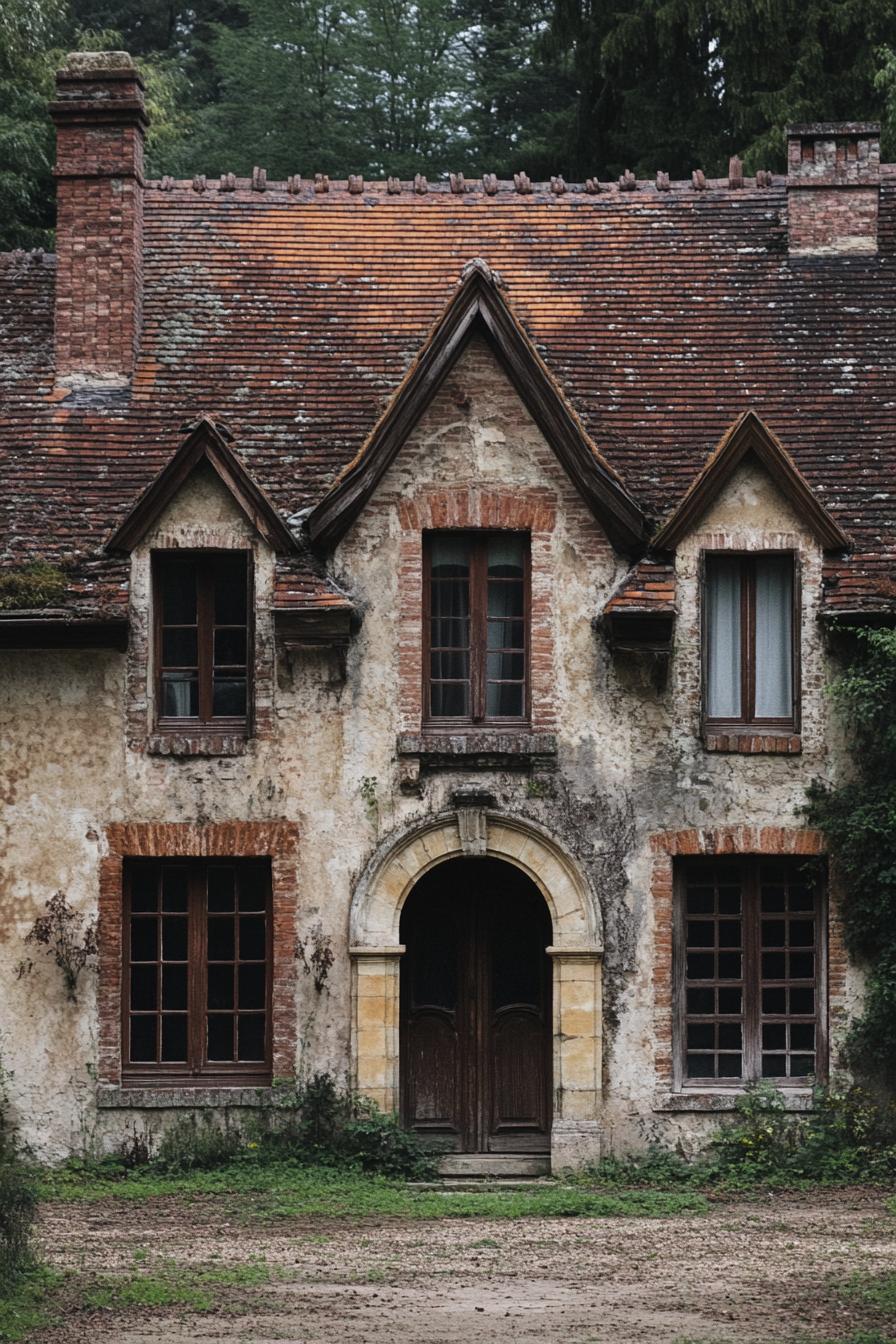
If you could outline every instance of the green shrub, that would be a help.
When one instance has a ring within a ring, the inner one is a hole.
[[[14,1135],[5,1116],[2,1067],[0,1064],[0,1296],[5,1296],[20,1275],[33,1265],[31,1250],[31,1234],[36,1205],[36,1192],[31,1173],[20,1152]]]
[[[319,1073],[303,1084],[279,1093],[275,1104],[265,1106],[238,1123],[221,1124],[209,1117],[186,1116],[165,1131],[153,1155],[144,1141],[129,1140],[118,1157],[103,1162],[103,1174],[126,1176],[127,1169],[140,1165],[164,1175],[219,1169],[235,1163],[291,1162],[304,1166],[338,1167],[398,1178],[424,1178],[433,1172],[433,1163],[416,1136],[403,1129],[395,1117],[381,1113],[373,1103],[339,1087],[330,1074]]]

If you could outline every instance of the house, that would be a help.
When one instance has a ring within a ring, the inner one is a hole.
[[[879,128],[865,123],[790,127],[787,173],[682,181],[562,182],[300,178],[143,179],[144,88],[125,53],[73,54],[58,75],[57,254],[0,258],[2,857],[0,861],[0,1046],[11,1104],[25,1136],[45,1157],[118,1142],[189,1112],[236,1115],[270,1103],[282,1081],[327,1069],[402,1118],[466,1170],[555,1169],[650,1141],[696,1147],[751,1080],[774,1078],[795,1110],[831,1070],[860,977],[845,957],[824,841],[800,813],[808,783],[843,768],[847,746],[824,691],[835,666],[830,623],[879,621],[892,611],[896,528],[896,167],[879,164]],[[72,1000],[53,962],[23,941],[55,892],[99,932]]]

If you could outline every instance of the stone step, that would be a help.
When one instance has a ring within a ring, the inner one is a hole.
[[[530,1178],[550,1175],[550,1156],[546,1154],[468,1154],[445,1154],[438,1162],[439,1176],[451,1178]]]

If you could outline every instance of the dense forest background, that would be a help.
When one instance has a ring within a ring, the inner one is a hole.
[[[0,7],[0,249],[50,244],[53,224],[53,135],[46,111],[56,67],[66,49],[124,48],[138,58],[146,78],[152,119],[148,142],[149,174],[248,173],[258,163],[274,178],[313,173],[439,177],[449,171],[505,176],[523,168],[534,180],[561,172],[568,180],[616,177],[625,167],[649,177],[659,168],[683,178],[696,166],[715,176],[725,171],[730,153],[741,153],[747,170],[783,167],[783,125],[789,120],[881,118],[885,123],[885,154],[896,151],[896,0],[192,0],[2,0]]]

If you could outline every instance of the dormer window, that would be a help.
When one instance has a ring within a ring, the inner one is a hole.
[[[245,731],[248,721],[251,680],[250,640],[249,559],[246,552],[156,554],[153,558],[156,625],[156,715],[159,728],[183,731],[187,728],[231,732]]]
[[[712,553],[705,557],[704,656],[704,707],[706,726],[712,729],[742,727],[776,731],[797,729],[798,642],[795,615],[796,573],[792,552],[749,554]]]
[[[426,586],[424,645],[424,700],[427,723],[447,727],[483,724],[518,725],[528,720],[529,576],[529,536],[521,532],[443,532],[432,532],[425,536]]]

